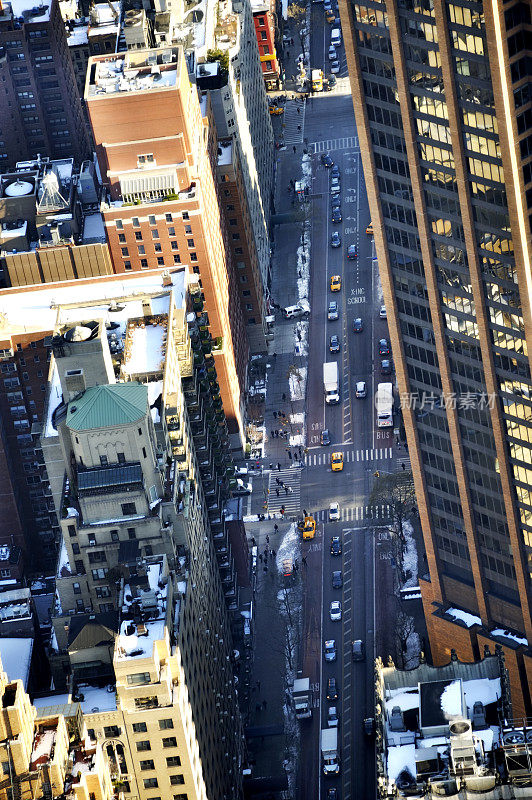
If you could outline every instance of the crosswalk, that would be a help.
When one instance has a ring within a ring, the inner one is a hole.
[[[300,470],[290,469],[284,469],[279,471],[275,470],[269,473],[268,496],[268,513],[277,512],[284,506],[286,515],[299,511],[301,502],[300,495],[300,482],[301,474]],[[283,485],[278,485],[277,480]]]
[[[309,143],[308,148],[310,153],[317,154],[334,151],[335,150],[347,150],[359,147],[358,136],[352,136],[331,140],[325,140]]]
[[[383,521],[390,520],[392,515],[392,509],[388,504],[373,506],[365,506],[343,507],[340,510],[340,522],[349,522],[379,520]],[[329,513],[328,509],[323,509],[312,512],[317,522],[329,522]]]
[[[286,103],[283,118],[283,139],[285,145],[297,145],[303,143],[303,136],[306,106],[305,102],[294,101]]]
[[[393,457],[393,447],[388,447],[384,448],[376,448],[343,450],[344,462],[352,462],[375,461],[383,459],[389,459]],[[305,466],[319,466],[330,463],[330,453],[326,452],[308,453],[304,458]]]

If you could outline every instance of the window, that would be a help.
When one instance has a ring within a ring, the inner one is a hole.
[[[140,672],[140,673],[127,674],[127,681],[128,685],[132,686],[145,685],[150,683],[150,672]]]
[[[143,752],[152,750],[151,749],[151,744],[149,740],[141,740],[136,743],[136,748],[138,752]]]
[[[79,555],[80,553],[80,547],[78,543],[77,542],[73,542],[75,543],[72,543],[72,551],[74,555]]]
[[[150,759],[147,760],[142,760],[139,762],[141,771],[150,770],[155,770],[154,761]]]
[[[195,246],[193,238],[188,238],[187,241],[187,245],[189,248],[193,248]]]
[[[96,597],[100,599],[110,597],[111,595],[111,591],[110,587],[106,586],[103,586],[99,587],[95,587],[95,589]]]
[[[115,529],[110,531],[111,539],[113,542],[119,541],[119,535],[118,530]]]
[[[136,241],[142,241],[142,231],[135,231],[135,237]]]
[[[176,235],[174,227],[169,227],[167,232],[169,236],[174,236]]]
[[[143,458],[146,458],[147,457],[146,448],[144,447],[142,447],[142,452]]]
[[[131,261],[127,260],[125,261],[124,262],[124,269],[127,270],[131,270]]]
[[[263,41],[267,40],[267,32],[265,31],[261,31],[261,40]]]
[[[157,264],[160,266],[164,266],[164,257],[160,256],[158,257],[157,258]]]
[[[173,796],[173,800],[188,800],[188,795],[185,793],[181,793],[177,795],[175,795]]]
[[[195,252],[191,252],[190,255],[190,261],[193,262],[197,262],[198,258],[197,259],[197,255]]]
[[[156,225],[156,217],[153,215],[149,215],[148,220],[150,225]]]
[[[106,455],[100,455],[100,464],[103,465],[107,465],[108,463],[108,459]]]
[[[263,45],[263,54],[265,55],[269,55],[270,53],[270,49],[268,45]]]
[[[127,247],[123,247],[122,249],[121,247],[121,253],[122,257],[128,257],[129,255],[129,251]]]
[[[159,232],[157,228],[153,228],[151,232],[152,234],[152,238],[155,239],[159,239]]]
[[[185,234],[190,235],[188,234],[192,234],[192,227],[189,225],[185,225],[184,228]]]
[[[162,739],[163,748],[176,747],[177,747],[177,742],[176,737],[168,737]]]
[[[174,240],[172,241],[171,242],[171,249],[174,250],[178,250],[178,242]]]
[[[124,464],[125,462],[125,454],[122,452],[117,452],[117,459],[119,464]]]
[[[125,503],[121,504],[122,513],[124,516],[127,515],[132,515],[136,514],[136,504],[133,502],[129,502]]]
[[[76,560],[75,563],[76,574],[80,575],[84,575],[85,573],[85,569],[84,564],[82,560]]]
[[[144,245],[139,245],[137,248],[139,256],[140,255],[145,255],[145,247]]]
[[[68,527],[69,536],[71,537],[75,537],[77,532],[76,529],[75,525],[70,525],[66,526]]]
[[[123,230],[124,229],[123,222],[122,220],[116,219],[115,222],[116,229],[121,230]]]
[[[170,717],[165,719],[160,719],[159,722],[159,729],[162,730],[166,730],[173,729],[174,727],[173,721]]]
[[[102,563],[106,562],[106,555],[105,551],[90,551],[89,554],[89,563],[91,564],[98,563]],[[90,540],[88,544],[93,544]],[[93,540],[95,545],[95,540]]]
[[[93,729],[87,729],[87,733],[91,741],[96,741],[96,737],[95,730]]]
[[[166,758],[167,766],[170,767],[174,767],[181,766],[180,757],[178,756],[171,756],[173,757],[168,757]]]
[[[112,738],[117,737],[119,736],[121,732],[118,726],[114,725],[110,726],[108,726],[104,727],[104,736],[107,738]]]
[[[156,708],[158,707],[158,700],[157,696],[150,696],[148,697],[143,697],[135,698],[135,706],[137,709]]]
[[[156,777],[150,777],[152,778],[148,778],[144,779],[144,788],[148,789],[153,788],[157,788],[158,786],[158,781]]]
[[[179,254],[174,254],[173,257],[174,264],[178,264],[181,263],[181,259]]]
[[[97,569],[94,569],[91,571],[93,579],[96,580],[101,580],[105,579],[107,574],[108,570],[107,568],[101,568]]]
[[[132,223],[133,227],[140,227],[140,223],[139,218],[135,217],[132,218]]]
[[[171,223],[173,221],[172,218],[172,214],[170,213],[166,213],[165,215],[165,219],[167,223]]]
[[[143,258],[140,260],[141,266],[141,268],[146,269],[144,268],[148,268],[148,263],[147,259]]]
[[[76,582],[72,584],[73,592],[75,594],[81,594],[81,587],[79,583]]]
[[[146,732],[147,730],[147,726],[146,722],[140,722],[136,723],[133,723],[133,724],[132,728],[134,733],[139,733]]]
[[[170,784],[173,785],[180,785],[184,783],[184,779],[183,775],[180,774],[170,775]]]

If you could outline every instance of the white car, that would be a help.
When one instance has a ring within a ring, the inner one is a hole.
[[[332,61],[337,60],[337,55],[335,47],[331,44],[328,50],[328,57],[329,61]]]
[[[338,60],[333,60],[330,65],[331,73],[335,74],[339,74],[340,70],[340,65]]]
[[[330,602],[330,617],[331,621],[340,621],[342,618],[342,610],[341,601],[335,600]]]
[[[338,502],[334,502],[330,504],[329,511],[329,521],[333,521],[341,519],[340,518],[340,511]]]
[[[327,723],[329,728],[334,727],[338,727],[339,721],[337,710],[338,708],[330,706],[328,710]]]
[[[355,394],[356,398],[361,399],[365,398],[367,395],[367,387],[365,381],[360,381],[356,383]]]
[[[381,319],[385,319],[387,318],[387,314],[385,305],[381,305],[380,308],[379,312],[379,316]]]
[[[329,321],[336,321],[339,317],[338,306],[336,301],[330,301],[328,305],[328,309],[327,316]]]

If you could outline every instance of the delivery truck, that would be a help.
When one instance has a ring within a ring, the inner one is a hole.
[[[321,734],[321,753],[323,774],[326,776],[339,774],[340,770],[340,766],[338,754],[338,729],[334,727],[322,729]]]
[[[294,705],[296,719],[311,719],[312,712],[310,682],[309,678],[294,679],[294,682],[292,692],[292,697]]]
[[[323,376],[324,386],[325,402],[328,404],[337,404],[340,400],[338,384],[338,366],[337,362],[325,362],[323,365]]]

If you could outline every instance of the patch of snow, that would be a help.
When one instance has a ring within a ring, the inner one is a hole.
[[[52,695],[41,697],[40,698],[36,697],[33,700],[33,704],[37,709],[44,708],[51,708],[59,706],[68,704],[70,700],[70,694],[59,694],[57,695]]]
[[[440,704],[445,717],[448,719],[458,716],[462,714],[462,690],[460,680],[454,680],[444,688],[440,700]]]
[[[494,746],[498,746],[500,742],[500,730],[498,726],[492,726],[488,728],[474,731],[473,736],[481,740],[483,744],[484,750],[486,752],[493,750]]]
[[[31,757],[31,761],[32,765],[41,760],[43,764],[50,758],[53,746],[54,746],[56,735],[56,729],[47,729],[35,735],[34,745]]]
[[[50,383],[51,383],[49,392],[46,419],[44,429],[44,435],[47,437],[58,436],[58,432],[52,423],[52,419],[53,413],[62,402],[63,398],[59,374],[56,361],[54,361]]]
[[[298,367],[298,374],[289,374],[289,381],[290,397],[292,401],[304,400],[305,396],[306,381],[307,375],[307,367]]]
[[[57,577],[66,577],[71,576],[72,572],[64,539],[62,539],[60,553],[58,562],[57,573]]]
[[[166,331],[161,324],[147,324],[143,326],[135,325],[129,329],[126,345],[124,371],[129,375],[135,375],[162,371],[164,367],[165,344],[164,340]]]
[[[447,609],[445,613],[454,618],[462,621],[469,628],[476,624],[480,625],[481,621],[480,617],[469,613],[457,608],[451,608]]]
[[[109,711],[116,711],[116,696],[114,692],[107,691],[106,687],[101,688],[88,686],[79,687],[79,692],[83,695],[84,699],[80,703],[82,709],[85,714]]]
[[[414,709],[419,707],[419,693],[417,689],[410,691],[402,689],[397,689],[387,693],[391,696],[386,699],[386,711],[390,713],[394,706],[399,706],[403,712]]]
[[[258,515],[244,515],[243,518],[243,522],[257,522],[260,520],[259,519]]]
[[[297,531],[297,527],[295,523],[291,523],[284,535],[278,547],[276,557],[276,564],[278,571],[282,574],[284,559],[291,558],[293,562],[298,559],[300,551],[300,539]]]
[[[415,744],[409,744],[396,747],[390,747],[387,751],[387,772],[389,781],[395,782],[401,772],[406,771],[414,778],[416,777]]]
[[[33,638],[22,638],[0,637],[0,657],[2,666],[10,681],[21,680],[25,689],[27,689],[33,645]]]
[[[502,629],[495,629],[491,631],[491,635],[499,637],[508,639],[515,642],[520,645],[528,646],[528,640],[525,638],[512,633],[510,631]]]
[[[500,678],[488,679],[488,678],[483,679],[471,680],[463,682],[463,687],[466,703],[468,708],[472,709],[475,702],[480,701],[485,706],[491,703],[495,703],[501,696],[501,691]]]
[[[407,639],[406,644],[406,650],[404,656],[404,663],[405,669],[411,669],[419,666],[421,647],[421,641],[418,633],[414,630],[412,630]]]
[[[405,541],[405,548],[403,556],[402,567],[404,574],[408,571],[411,573],[410,577],[405,581],[402,588],[418,587],[418,560],[416,544],[413,534],[413,527],[409,520],[404,520],[402,524]]]

